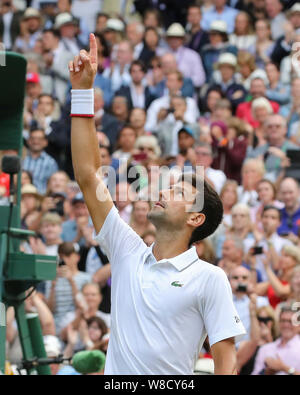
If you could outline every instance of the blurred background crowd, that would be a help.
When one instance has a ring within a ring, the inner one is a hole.
[[[26,93],[24,112],[21,206],[22,227],[38,233],[21,246],[25,252],[58,255],[59,262],[56,281],[42,283],[26,302],[28,312],[39,312],[48,356],[71,356],[78,350],[99,349],[105,352],[109,341],[111,273],[108,259],[93,237],[93,227],[81,192],[73,177],[70,143],[70,88],[68,63],[82,49],[88,49],[89,32],[94,32],[98,43],[98,70],[95,82],[95,119],[102,163],[114,169],[118,177],[113,200],[121,216],[150,246],[156,239],[155,229],[146,218],[151,206],[151,191],[159,189],[159,165],[178,169],[204,167],[206,178],[220,195],[224,208],[224,222],[209,239],[195,243],[199,258],[219,266],[228,274],[236,307],[248,334],[237,345],[239,374],[289,374],[300,371],[300,95],[300,3],[296,1],[261,0],[0,0],[0,40],[6,49],[23,54],[27,60]],[[13,311],[8,310],[7,359],[13,364],[20,360],[20,346]],[[210,350],[207,341],[195,367],[196,372],[210,371]],[[9,176],[0,172],[0,204],[6,204],[9,193]],[[131,192],[131,184],[138,185],[139,200]],[[110,173],[105,171],[103,177],[109,183]],[[53,373],[60,369],[53,366]]]

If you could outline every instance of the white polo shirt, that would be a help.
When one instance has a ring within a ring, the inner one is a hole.
[[[194,365],[207,334],[211,345],[224,339],[244,335],[245,331],[233,303],[231,288],[225,273],[219,268],[203,261],[199,260],[194,247],[174,258],[157,261],[152,253],[152,247],[147,247],[141,238],[120,218],[117,210],[114,206],[109,213],[101,230],[96,238],[107,254],[112,267],[111,312],[111,330],[105,370],[107,375],[126,374],[162,375],[171,374],[193,374]]]

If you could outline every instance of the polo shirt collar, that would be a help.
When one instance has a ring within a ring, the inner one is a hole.
[[[179,271],[182,271],[199,260],[199,258],[197,254],[195,246],[194,246],[177,256],[172,258],[167,259],[163,259],[155,263],[159,264],[164,263],[169,263],[173,266]],[[153,256],[153,250],[154,242],[148,249],[146,255],[146,257],[152,254]]]

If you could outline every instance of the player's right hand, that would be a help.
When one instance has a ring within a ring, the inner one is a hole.
[[[94,84],[94,80],[96,75],[98,66],[97,51],[97,43],[94,34],[90,34],[90,49],[89,54],[86,50],[81,50],[78,56],[75,56],[73,60],[69,62],[69,67],[71,84],[73,89],[92,89]]]

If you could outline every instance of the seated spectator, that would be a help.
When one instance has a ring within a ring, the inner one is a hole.
[[[273,114],[273,109],[269,101],[266,98],[262,97],[253,100],[251,107],[252,112],[254,121],[258,122],[258,126],[252,131],[255,132],[250,135],[250,140],[249,142],[254,148],[262,146],[266,144],[265,124],[269,116]]]
[[[166,86],[167,78],[168,74],[172,72],[178,72],[177,62],[174,54],[170,53],[166,53],[162,55],[157,65],[163,74],[157,82],[152,84],[151,90],[155,96],[160,97],[164,96],[168,94],[168,87]],[[193,82],[190,78],[184,77],[182,86],[180,88],[181,95],[185,97],[194,97],[195,88],[194,87]],[[156,75],[157,73],[157,67],[156,70]]]
[[[226,5],[226,0],[213,0],[213,7],[211,10],[207,10],[204,14],[202,20],[202,28],[205,30],[209,30],[211,24],[218,20],[226,23],[228,27],[228,34],[233,33],[234,27],[235,19],[238,13],[239,12],[235,9]]]
[[[131,156],[135,146],[136,139],[137,137],[135,132],[131,126],[129,125],[125,125],[120,131],[117,142],[116,150],[113,154],[113,158],[117,159],[128,160]]]
[[[5,46],[6,50],[12,50],[15,41],[20,32],[20,24],[22,17],[22,11],[16,10],[13,4],[12,0],[9,0],[1,4],[0,30],[0,34],[1,40]]]
[[[28,7],[24,12],[21,24],[20,35],[16,39],[14,45],[14,50],[18,52],[25,53],[33,49],[37,40],[41,37],[42,24],[42,20],[40,12],[32,7]]]
[[[180,91],[183,85],[183,75],[178,71],[176,72],[170,72],[167,77],[166,85],[168,89],[168,95],[160,98],[153,101],[148,110],[147,115],[147,121],[145,127],[146,130],[152,132],[157,130],[159,122],[164,119],[166,114],[166,110],[170,109],[171,99],[174,96],[180,96]],[[186,100],[187,108],[185,116],[185,121],[191,124],[195,123],[199,115],[199,111],[196,103],[193,98],[187,97]]]
[[[38,193],[37,189],[33,184],[27,184],[21,187],[21,222],[23,227],[27,229],[32,229],[32,215],[35,221],[39,212],[41,205],[42,196]]]
[[[45,73],[51,76],[51,93],[55,94],[60,103],[63,104],[65,103],[69,77],[68,68],[68,63],[73,57],[73,53],[68,50],[64,45],[58,32],[54,29],[49,29],[44,31],[42,36],[43,52],[43,57],[46,64]]]
[[[78,245],[84,246],[86,242],[84,235],[84,231],[85,227],[90,226],[89,221],[89,215],[88,210],[83,197],[82,193],[80,192],[73,198],[72,203],[72,207],[74,219],[70,219],[62,223],[62,238],[64,242],[80,243]]]
[[[268,253],[275,257],[273,262],[274,266],[272,267],[275,272],[279,271],[278,270],[277,261],[276,257],[280,252],[284,246],[293,244],[285,238],[281,237],[277,234],[277,230],[279,226],[280,222],[280,210],[274,206],[264,206],[261,217],[262,231],[257,234],[255,242],[250,240],[245,242],[246,248],[246,252],[250,253],[249,262],[253,268],[259,269],[262,275],[263,281],[267,281],[267,275],[264,266],[264,261]],[[255,251],[256,248],[260,248],[259,252]]]
[[[288,85],[292,83],[294,79],[299,79],[300,77],[299,64],[299,60],[297,56],[298,51],[298,47],[297,43],[298,43],[300,38],[300,34],[298,33],[289,39],[292,41],[290,45],[291,45],[291,50],[289,51],[289,55],[284,57],[281,62],[280,65],[280,71],[281,77],[280,79],[282,83]]]
[[[129,70],[131,78],[131,83],[127,86],[123,86],[116,92],[116,96],[123,96],[126,98],[130,111],[133,107],[138,108],[147,109],[155,98],[155,97],[151,92],[148,86],[144,86],[144,80],[146,72],[145,65],[141,61],[135,60],[131,65]]]
[[[151,205],[149,201],[145,201],[139,200],[134,202],[133,201],[130,223],[129,223],[131,227],[138,235],[142,236],[145,232],[150,230],[155,231],[155,228],[153,224],[151,224],[147,217],[148,214],[151,208]]]
[[[133,108],[130,113],[129,119],[129,123],[135,132],[136,136],[139,137],[147,134],[147,131],[145,130],[146,116],[147,114],[145,110],[140,108]]]
[[[188,9],[187,20],[189,29],[188,30],[189,36],[189,40],[187,44],[188,47],[193,50],[200,54],[204,45],[208,44],[209,38],[207,32],[202,29],[201,26],[202,14],[201,7],[196,5],[191,5]]]
[[[212,146],[214,153],[214,160],[212,166],[213,168],[222,170],[228,179],[232,179],[240,182],[240,175],[243,161],[246,155],[247,145],[247,138],[241,133],[245,133],[243,123],[236,119],[231,119],[230,123],[227,128],[226,124],[220,121],[211,123]]]
[[[300,120],[299,112],[300,104],[300,96],[299,92],[300,88],[300,74],[298,77],[293,79],[291,83],[290,99],[288,103],[284,105],[281,106],[280,110],[280,114],[284,117],[286,118],[288,125],[288,136],[290,136],[290,132],[294,124]],[[300,39],[300,34],[299,37]]]
[[[212,264],[215,264],[216,259],[214,250],[212,242],[208,239],[204,239],[197,242],[193,243],[193,246],[195,246],[197,254],[199,258],[199,259],[203,260]]]
[[[67,192],[67,186],[70,180],[70,179],[66,172],[60,170],[58,171],[53,173],[50,177],[48,181],[46,194],[48,195],[55,194],[66,194]]]
[[[196,133],[191,127],[184,125],[178,132],[177,136],[178,150],[178,154],[176,157],[176,166],[185,171],[186,166],[189,173],[191,167],[192,167],[195,160],[195,156],[193,148],[196,140]]]
[[[270,101],[275,101],[281,105],[287,104],[290,100],[290,87],[280,82],[280,69],[277,64],[269,62],[266,66],[266,71],[269,83],[266,94],[267,99],[272,100]]]
[[[127,182],[121,182],[116,185],[116,189],[115,193],[114,200],[115,205],[119,212],[119,214],[124,221],[129,224],[131,216],[132,208],[132,204],[133,198],[132,193],[130,189],[130,184]]]
[[[242,203],[248,204],[250,208],[257,205],[257,186],[259,182],[263,179],[265,172],[264,164],[261,160],[255,159],[246,159],[242,167],[242,180],[241,184],[238,189],[239,195],[239,201]]]
[[[199,135],[199,128],[196,123],[190,124],[187,119],[187,98],[179,96],[173,96],[170,101],[171,111],[161,110],[158,116],[161,120],[156,131],[157,138],[162,151],[163,156],[176,156],[178,153],[178,134],[180,129],[185,125],[189,125],[191,127],[194,134],[193,138],[195,142]],[[163,115],[165,117],[163,120]]]
[[[183,46],[184,42],[185,34],[184,28],[180,24],[176,23],[169,27],[166,33],[167,41],[171,51],[175,55],[177,63],[178,68],[186,78],[191,78],[195,87],[198,88],[202,87],[202,86],[205,81],[205,74],[200,56],[194,51],[189,48]]]
[[[246,90],[246,91],[250,91],[251,76],[255,69],[256,69],[255,60],[255,56],[250,53],[243,50],[238,51],[237,60],[237,64],[238,70],[240,74],[240,81]]]
[[[122,85],[127,85],[131,82],[131,78],[129,72],[130,65],[133,59],[133,50],[131,45],[129,41],[122,41],[117,45],[116,60],[111,67],[104,70],[103,76],[110,79],[112,84],[112,89],[114,93],[119,89],[120,89]]]
[[[118,95],[113,98],[111,108],[112,115],[120,122],[118,123],[127,123],[128,121],[130,108],[129,107],[129,102],[128,102],[126,97]]]
[[[78,303],[76,300],[77,293],[81,291],[83,285],[91,281],[91,277],[89,274],[78,271],[78,264],[80,256],[76,250],[73,243],[66,242],[68,243],[62,243],[59,247],[58,252],[62,265],[57,268],[57,276],[55,280],[46,282],[46,291],[45,295],[47,303],[54,316],[56,328],[56,334],[61,332],[63,320],[66,314],[71,311],[75,311]]]
[[[204,166],[205,175],[209,181],[213,186],[219,194],[221,190],[226,181],[226,177],[222,170],[213,169],[211,166],[213,161],[213,153],[211,145],[207,143],[200,142],[195,144],[194,149],[195,147],[195,159],[194,166]]]
[[[284,205],[281,211],[281,223],[277,231],[279,235],[286,236],[293,242],[298,242],[300,219],[300,202],[299,204],[300,191],[298,182],[292,178],[285,178],[280,185],[279,192],[280,198]]]
[[[110,67],[110,62],[111,64],[110,57],[110,48],[102,32],[97,32],[95,35],[97,43],[98,59],[98,74],[103,72],[106,68]]]
[[[218,61],[219,56],[223,53],[232,53],[233,55],[237,55],[237,48],[229,43],[228,39],[228,35],[227,24],[221,20],[217,20],[212,22],[208,29],[209,37],[209,43],[204,46],[202,50],[202,56],[203,64],[205,69],[206,77],[206,81],[210,81],[213,72],[214,63],[215,65]]]
[[[103,33],[106,40],[111,49],[111,58],[114,62],[116,55],[116,53],[118,45],[124,38],[125,25],[120,19],[116,18],[109,18],[106,23],[105,29],[104,29]]]
[[[263,179],[258,183],[257,188],[258,201],[257,205],[251,208],[251,214],[252,222],[255,223],[258,230],[262,230],[261,217],[265,206],[273,206],[281,210],[284,206],[284,204],[278,200],[276,200],[277,194],[277,189],[274,183],[267,179]]]
[[[280,337],[275,341],[261,346],[255,359],[254,369],[252,373],[254,375],[294,374],[299,375],[300,371],[300,363],[298,350],[300,346],[299,341],[298,328],[293,325],[292,318],[295,313],[293,310],[283,309],[280,314],[279,319],[279,327]]]
[[[95,88],[94,95],[94,102],[95,120],[96,128],[98,132],[103,132],[108,138],[111,146],[114,147],[121,127],[121,124],[116,117],[110,114],[104,110],[104,95],[102,90],[98,88]]]
[[[290,164],[285,152],[289,149],[300,149],[296,145],[290,142],[287,138],[287,126],[286,121],[280,114],[273,114],[268,117],[265,123],[265,127],[264,127],[266,139],[266,144],[258,146],[255,148],[249,147],[247,155],[248,158],[259,158],[263,157],[265,165],[267,178],[273,181],[277,179],[281,171]]]
[[[237,362],[239,375],[249,375],[253,370],[256,356],[260,348],[265,344],[273,342],[277,336],[276,326],[277,322],[275,318],[274,309],[270,306],[264,306],[257,309],[255,298],[251,298],[251,301],[249,305],[251,324],[250,339],[246,341],[242,341],[237,352]]]
[[[265,7],[269,20],[270,18],[272,40],[276,40],[284,34],[284,25],[286,22],[286,17],[283,11],[283,5],[281,1],[279,0],[266,0],[265,3]]]
[[[74,56],[78,54],[80,50],[84,48],[84,44],[80,40],[77,35],[77,27],[78,25],[76,20],[70,13],[64,12],[65,13],[60,13],[56,16],[55,21],[54,28],[59,32],[64,49],[69,52]]]
[[[42,194],[46,192],[47,184],[48,180],[52,174],[58,170],[58,166],[54,159],[45,152],[45,147],[46,149],[48,143],[46,137],[45,131],[41,129],[36,129],[31,131],[30,130],[30,135],[27,141],[28,147],[28,152],[24,160],[22,168],[32,173],[34,185],[37,187],[38,191]]]
[[[40,226],[40,233],[42,237],[43,242],[39,239],[30,238],[30,245],[33,253],[35,254],[56,256],[58,253],[58,248],[62,241],[61,237],[62,227],[62,222],[61,218],[58,214],[53,212],[50,212],[43,215],[41,219]]]
[[[290,306],[296,310],[294,311],[297,311],[299,307],[300,297],[300,266],[298,263],[294,268],[291,274],[289,281],[290,291],[285,301],[278,304],[276,308],[276,313],[280,313],[280,310],[284,307]],[[289,289],[286,287],[285,291]]]
[[[250,89],[250,93],[252,97],[252,101],[241,103],[237,106],[236,116],[249,123],[255,128],[259,127],[259,121],[255,120],[253,116],[252,107],[252,103],[254,99],[266,97],[266,81],[262,76],[258,75],[253,77],[251,82]],[[278,113],[279,109],[279,104],[275,102],[270,101],[274,113]]]
[[[238,203],[238,183],[234,180],[229,180],[227,181],[226,181],[221,190],[219,195],[223,205],[223,220],[222,224],[227,228],[231,227],[232,225],[232,207],[236,204]]]
[[[242,266],[238,266],[230,271],[229,278],[230,284],[232,289],[233,297],[234,304],[241,320],[247,332],[240,341],[245,341],[250,339],[251,323],[250,310],[249,312],[250,297],[253,298],[254,290],[250,272],[248,269]],[[263,297],[257,296],[256,301],[256,307],[259,308],[268,305],[268,301]]]
[[[153,27],[148,27],[145,29],[144,38],[144,46],[143,50],[140,55],[140,60],[144,62],[147,67],[151,64],[151,60],[156,56],[157,56],[161,55],[164,51],[164,50],[160,45],[160,35],[157,29]]]
[[[254,44],[255,40],[255,36],[253,33],[253,29],[250,16],[247,12],[241,11],[236,15],[235,20],[235,26],[233,34],[230,34],[229,38],[229,42],[234,46],[238,48],[238,50],[247,50],[250,46]]]
[[[287,299],[291,293],[291,288],[289,283],[293,270],[300,262],[300,248],[293,245],[283,245],[280,255],[270,249],[262,263],[265,265],[265,270],[267,281],[257,284],[256,289],[257,294],[268,297],[270,304],[273,308],[276,308],[277,304]],[[277,275],[276,275],[273,268],[278,268]]]

